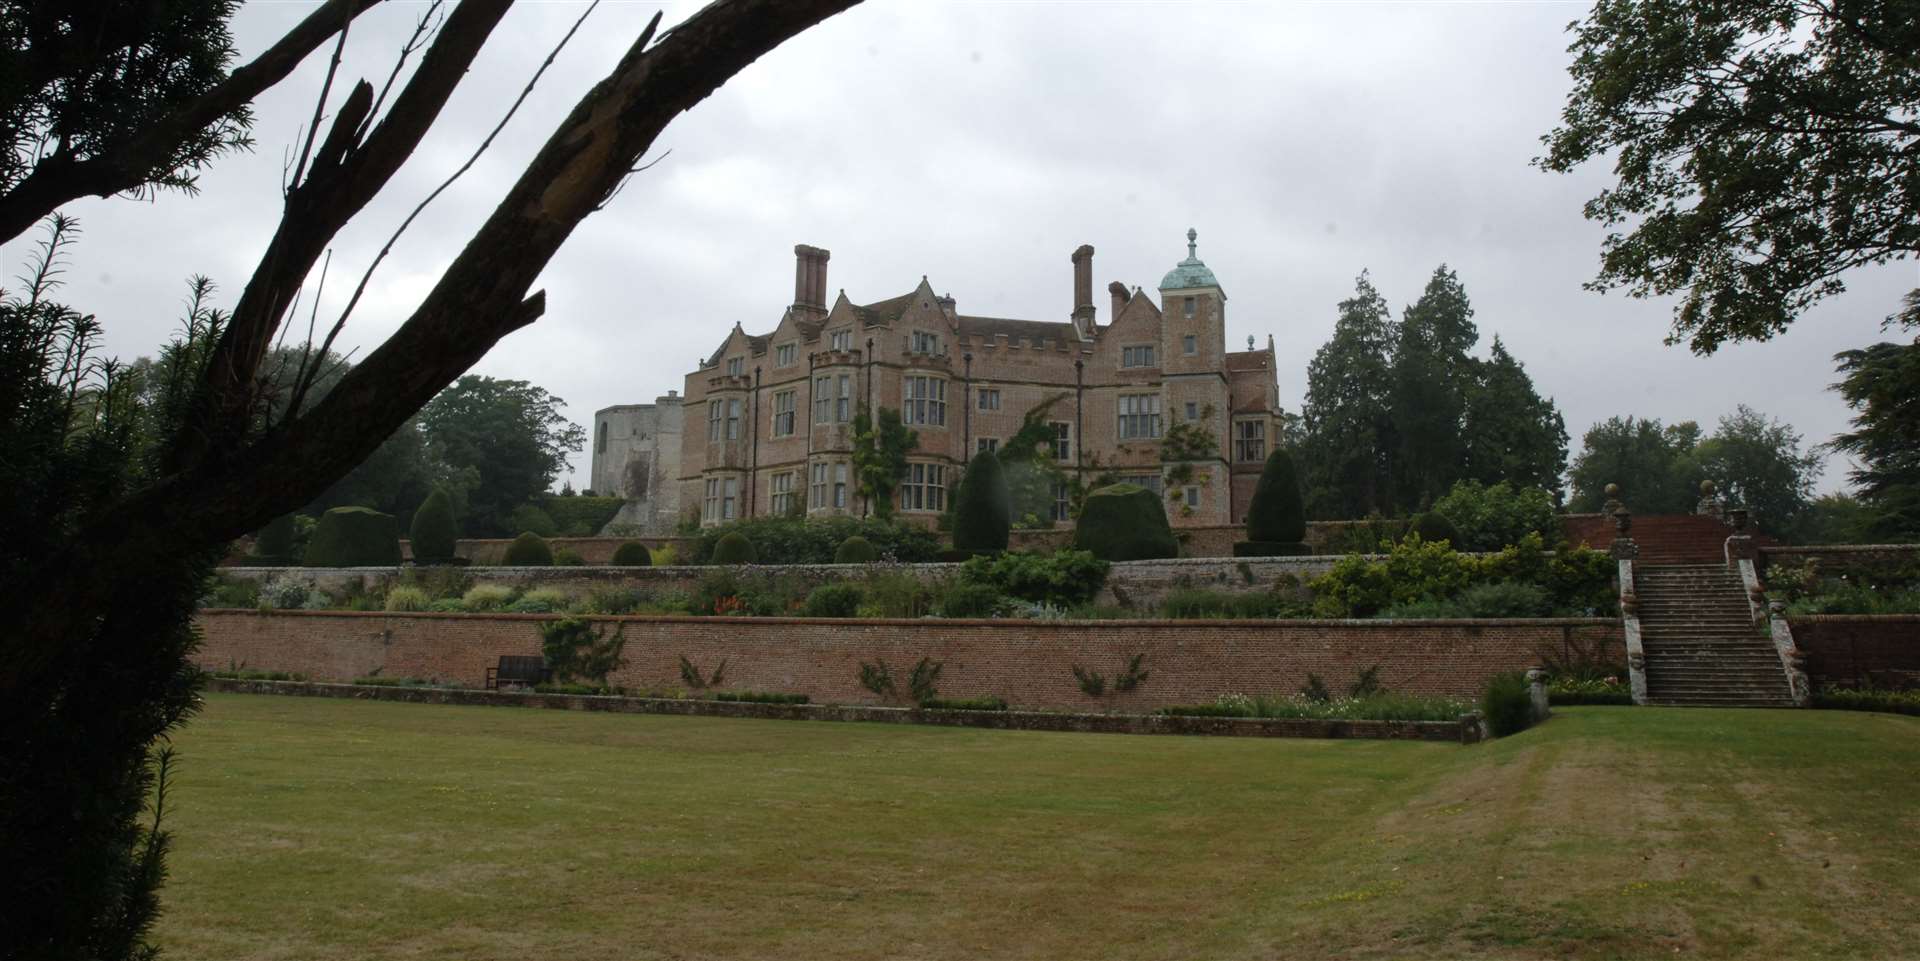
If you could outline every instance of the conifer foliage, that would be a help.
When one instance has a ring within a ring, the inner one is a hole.
[[[1179,545],[1167,519],[1162,499],[1147,489],[1132,484],[1120,483],[1096,489],[1088,494],[1075,529],[1074,549],[1089,552],[1105,562],[1177,557]]]
[[[959,487],[956,497],[953,537],[955,549],[965,551],[1002,551],[1007,548],[1011,521],[1010,493],[999,457],[992,451],[981,451],[971,461]]]
[[[415,513],[410,526],[409,537],[413,558],[416,564],[447,564],[454,561],[457,527],[450,496],[442,489],[436,488],[426,499]]]
[[[521,532],[508,547],[503,558],[503,564],[512,567],[539,567],[552,566],[554,562],[554,553],[545,539],[531,532]]]
[[[1565,423],[1550,398],[1541,398],[1524,369],[1496,336],[1487,360],[1469,356],[1478,339],[1473,308],[1458,275],[1442,264],[1431,277],[1421,297],[1393,322],[1386,301],[1363,271],[1353,297],[1340,303],[1334,334],[1310,362],[1299,463],[1308,517],[1320,519],[1350,519],[1374,515],[1406,515],[1423,509],[1463,479],[1542,487],[1557,493],[1566,461]]]
[[[333,508],[323,514],[316,526],[306,553],[305,564],[315,567],[397,566],[400,558],[395,519],[390,515],[360,507]]]
[[[1303,541],[1306,529],[1304,507],[1291,456],[1284,449],[1275,449],[1268,457],[1247,512],[1248,541],[1235,544],[1235,553],[1239,556],[1261,556],[1308,553]]]

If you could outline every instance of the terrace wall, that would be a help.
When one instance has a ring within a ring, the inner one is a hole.
[[[1808,674],[1816,686],[1901,688],[1920,684],[1920,614],[1898,614],[1890,615],[1807,615],[1788,618],[1795,644],[1805,655]]]
[[[588,565],[607,565],[620,544],[636,540],[656,550],[670,546],[682,557],[688,556],[694,538],[677,536],[595,537],[549,537],[548,542],[554,550],[567,549],[579,555]],[[1183,558],[1231,558],[1233,543],[1246,539],[1243,526],[1202,526],[1176,529]],[[1316,553],[1349,539],[1354,528],[1378,527],[1394,532],[1404,527],[1405,520],[1363,521],[1309,521],[1304,540]],[[1561,515],[1562,533],[1574,544],[1585,543],[1605,551],[1613,536],[1612,519],[1599,514]],[[1015,550],[1050,551],[1070,546],[1074,532],[1069,526],[1051,529],[1010,531],[1010,547]],[[512,539],[464,538],[457,540],[455,554],[477,565],[498,565]],[[243,538],[222,565],[246,566],[250,541]],[[402,557],[411,558],[410,544],[401,539]]]
[[[1822,573],[1831,574],[1861,571],[1897,565],[1920,563],[1920,544],[1894,544],[1890,545],[1843,545],[1763,546],[1758,550],[1760,574],[1763,578],[1773,565],[1791,566],[1815,560]]]
[[[1097,602],[1117,606],[1155,605],[1177,587],[1200,587],[1226,591],[1266,591],[1286,575],[1304,581],[1326,572],[1340,558],[1324,556],[1250,558],[1186,558],[1114,563]],[[638,568],[586,567],[473,567],[463,569],[474,581],[549,587],[580,593],[596,585],[619,584],[647,591],[689,591],[718,568],[686,566]],[[296,578],[313,587],[338,592],[355,579],[368,589],[384,586],[402,576],[403,568],[235,568],[221,571],[228,578],[256,580]],[[744,577],[766,577],[810,588],[822,583],[864,577],[867,565],[744,565],[730,569]],[[930,583],[958,574],[959,564],[929,563],[894,567]]]
[[[938,687],[944,697],[1002,696],[1019,709],[1145,712],[1168,705],[1206,702],[1229,693],[1267,694],[1296,692],[1313,672],[1338,691],[1374,664],[1388,689],[1411,694],[1475,697],[1492,674],[1538,666],[1545,656],[1565,656],[1573,647],[1596,647],[1624,661],[1620,622],[1603,618],[1484,621],[1100,621],[836,620],[789,618],[595,617],[596,624],[625,631],[627,665],[608,680],[640,692],[682,689],[681,657],[709,677],[724,658],[726,689],[805,693],[817,703],[882,704],[858,683],[861,662],[886,661],[903,693],[911,667],[924,656],[944,663]],[[538,655],[538,623],[552,616],[206,610],[196,619],[205,637],[195,659],[204,669],[288,670],[318,681],[345,681],[368,675],[419,678],[478,687],[501,655]],[[1080,691],[1072,670],[1077,665],[1113,679],[1137,653],[1149,675],[1136,691],[1093,698]]]

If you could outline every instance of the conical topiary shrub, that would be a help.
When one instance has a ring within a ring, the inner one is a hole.
[[[401,561],[395,519],[390,515],[362,507],[340,507],[328,510],[319,519],[306,551],[305,562],[308,567],[397,566]]]
[[[278,566],[292,563],[292,552],[295,529],[293,516],[289,514],[275,518],[259,531],[256,537],[252,561],[263,565]]]
[[[719,538],[715,543],[712,553],[711,562],[718,565],[751,564],[756,562],[757,556],[754,546],[746,537],[737,531],[730,531]]]
[[[1310,551],[1303,542],[1306,528],[1303,503],[1296,474],[1290,457],[1284,450],[1276,449],[1267,458],[1247,513],[1248,540],[1235,543],[1234,556],[1278,556],[1305,554]]]
[[[997,455],[991,451],[981,451],[969,464],[956,495],[953,534],[954,547],[958,550],[976,552],[999,552],[1007,549],[1011,522],[1011,496],[1004,471]]]
[[[410,528],[409,537],[414,563],[419,564],[449,564],[454,561],[457,530],[451,499],[444,490],[436,488],[428,496],[414,514]]]
[[[612,555],[611,562],[613,566],[651,566],[652,562],[651,553],[645,545],[638,542],[629,541],[621,543]]]
[[[1120,483],[1096,489],[1088,494],[1075,529],[1074,548],[1091,552],[1101,559],[1111,561],[1169,558],[1178,556],[1178,542],[1170,527],[1161,498],[1145,488],[1130,484]]]
[[[519,534],[507,549],[502,563],[506,566],[544,567],[554,565],[554,555],[546,541],[535,533],[529,531]]]
[[[873,563],[879,559],[878,551],[869,540],[859,535],[853,535],[842,541],[835,551],[834,564],[860,564]]]

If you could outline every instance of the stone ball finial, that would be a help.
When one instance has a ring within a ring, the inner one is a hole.
[[[1712,497],[1717,491],[1717,486],[1714,481],[1707,479],[1700,482],[1700,491],[1703,497]]]
[[[1617,498],[1620,493],[1620,486],[1616,483],[1610,483],[1604,486],[1604,493],[1607,498]]]

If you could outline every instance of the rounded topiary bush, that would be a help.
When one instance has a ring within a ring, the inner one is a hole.
[[[629,541],[620,544],[612,555],[611,562],[612,566],[652,566],[652,554],[645,545],[638,542]]]
[[[1235,556],[1279,556],[1305,554],[1310,551],[1303,542],[1306,529],[1304,508],[1296,473],[1291,458],[1284,450],[1276,449],[1268,456],[1247,513],[1247,541],[1236,543],[1234,550]]]
[[[1102,560],[1112,561],[1169,558],[1178,556],[1178,543],[1170,527],[1161,498],[1145,488],[1130,484],[1120,483],[1096,489],[1087,495],[1075,530],[1074,549],[1090,552]]]
[[[415,512],[410,526],[409,537],[413,558],[416,564],[448,564],[454,561],[457,532],[451,499],[444,490],[435,488]]]
[[[394,566],[400,564],[400,552],[395,519],[390,515],[362,507],[339,507],[326,511],[317,522],[306,552],[306,566],[321,567]]]
[[[1409,533],[1418,534],[1422,541],[1430,543],[1444,541],[1457,546],[1460,540],[1458,531],[1454,524],[1443,515],[1431,511],[1415,516],[1409,527]]]
[[[838,582],[821,585],[813,589],[806,597],[802,609],[802,615],[809,617],[834,618],[851,618],[856,616],[865,595],[858,584]]]
[[[266,564],[278,565],[291,563],[295,528],[294,515],[288,514],[273,519],[256,534],[253,560]]]
[[[711,559],[712,563],[724,565],[739,564],[751,564],[756,562],[757,556],[754,546],[745,536],[736,531],[731,531],[721,536],[714,546]]]
[[[997,455],[991,451],[981,451],[969,464],[956,495],[954,508],[953,543],[956,550],[975,551],[1003,551],[1007,548],[1011,521],[1011,497],[1005,473]]]
[[[843,540],[836,549],[834,556],[834,564],[860,564],[873,563],[879,559],[879,553],[872,543],[862,536],[854,535]]]
[[[508,566],[552,566],[554,562],[554,554],[545,539],[530,531],[519,534],[508,547],[503,558],[503,565]]]

